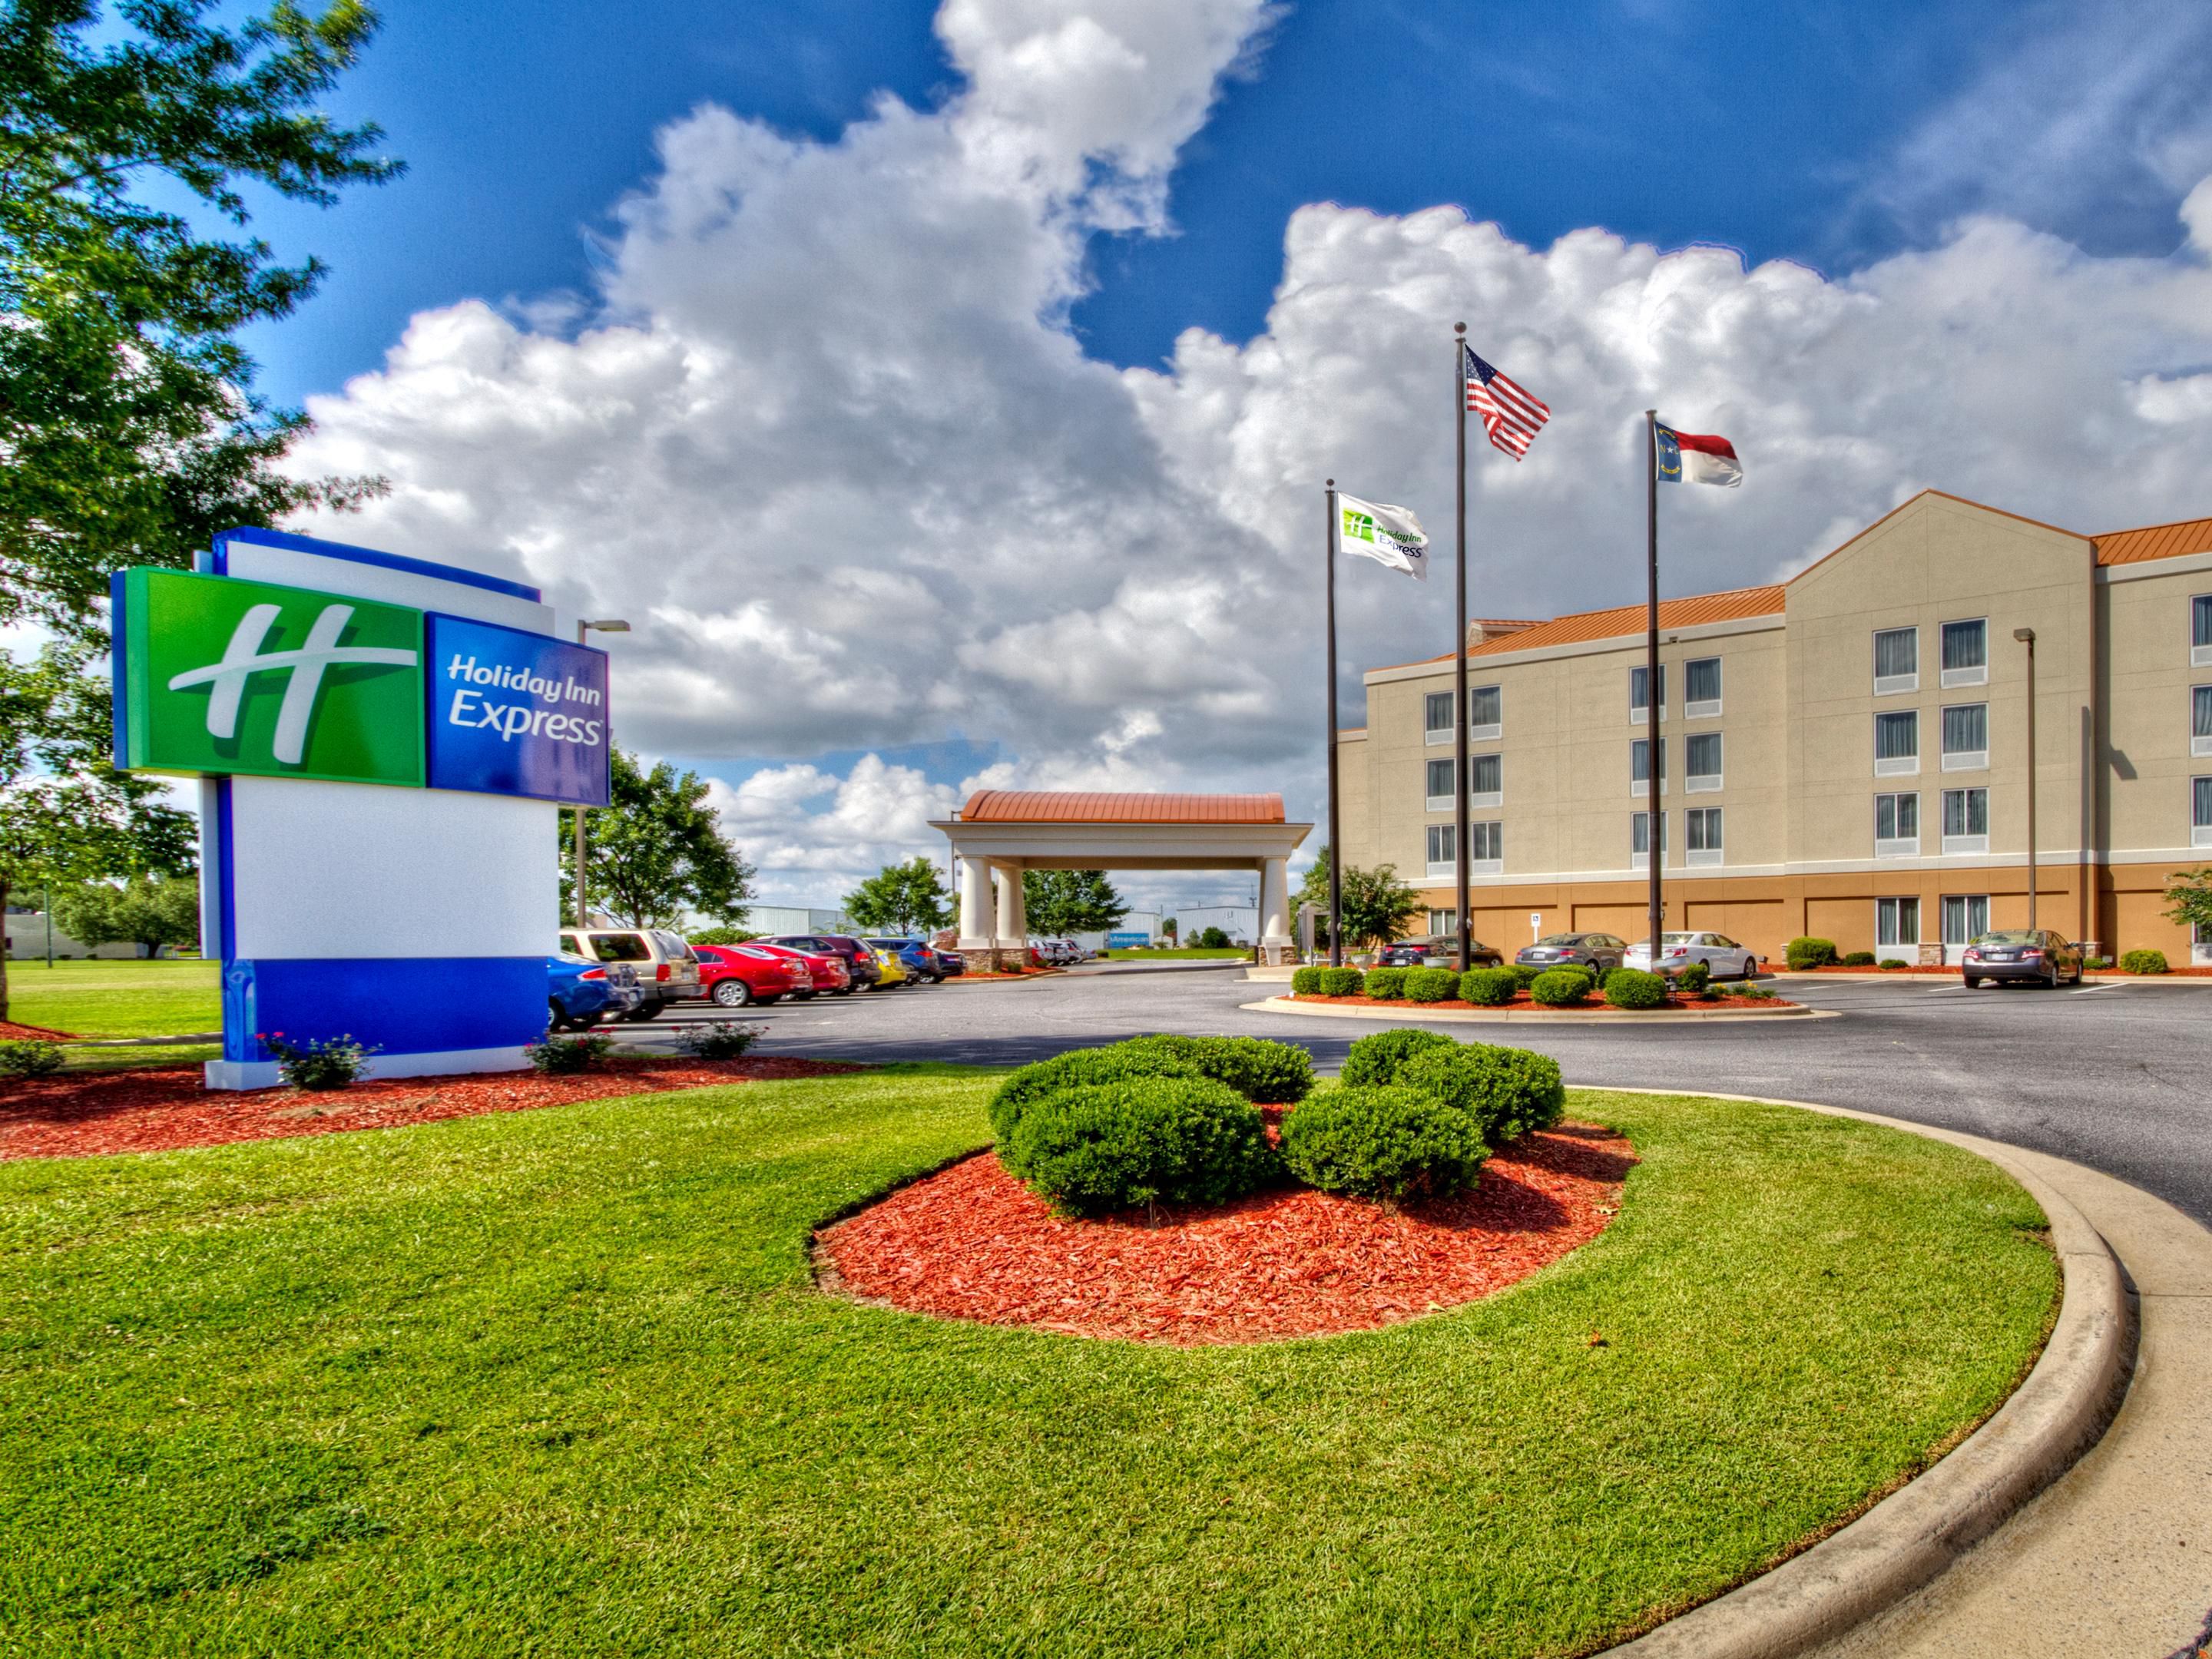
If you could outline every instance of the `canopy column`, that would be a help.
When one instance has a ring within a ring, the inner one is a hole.
[[[1260,950],[1262,962],[1275,965],[1295,962],[1297,954],[1296,940],[1291,931],[1286,857],[1271,857],[1262,860],[1260,893]]]
[[[995,947],[995,909],[993,897],[991,869],[985,860],[970,856],[962,859],[958,947],[963,951],[988,951]]]
[[[1022,865],[1012,863],[994,863],[991,870],[996,890],[996,949],[1005,959],[1000,965],[1013,969],[1027,963],[1027,927]]]

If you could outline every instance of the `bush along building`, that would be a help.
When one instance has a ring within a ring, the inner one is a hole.
[[[1468,630],[1471,920],[1477,938],[1510,950],[1537,933],[1588,928],[1644,938],[1648,858],[1662,859],[1668,927],[1720,931],[1779,961],[1784,940],[1805,933],[1905,961],[1953,963],[1974,933],[2027,922],[2030,629],[2033,641],[2037,921],[2106,953],[2154,946],[2177,963],[2212,961],[2212,937],[2197,939],[2163,915],[2170,875],[2212,860],[2212,519],[2086,536],[1936,491],[1923,492],[1786,583],[1663,602],[1660,684],[1647,687],[1642,605],[1533,622],[1477,622]],[[1392,864],[1426,892],[1436,932],[1453,927],[1455,789],[1451,656],[1366,672],[1367,725],[1341,734],[1343,840],[1354,865]]]

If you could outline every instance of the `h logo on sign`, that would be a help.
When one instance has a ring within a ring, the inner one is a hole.
[[[343,603],[325,605],[312,625],[303,647],[264,653],[260,648],[283,610],[277,604],[253,605],[240,618],[219,662],[178,674],[167,682],[171,691],[213,684],[205,723],[209,736],[222,740],[234,738],[248,676],[258,672],[285,672],[289,677],[273,738],[273,756],[281,764],[301,764],[307,736],[325,668],[334,664],[368,664],[412,667],[419,653],[406,648],[339,645],[339,641],[355,610]]]

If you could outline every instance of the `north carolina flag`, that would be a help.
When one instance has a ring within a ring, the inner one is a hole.
[[[1730,442],[1724,437],[1680,432],[1658,422],[1656,427],[1658,452],[1657,456],[1658,478],[1664,482],[1690,482],[1736,487],[1742,482],[1742,467]]]

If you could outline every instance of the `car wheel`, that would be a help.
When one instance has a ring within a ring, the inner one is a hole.
[[[716,981],[710,993],[711,1000],[719,1006],[728,1008],[743,1008],[753,1000],[750,988],[740,979],[725,979]]]

